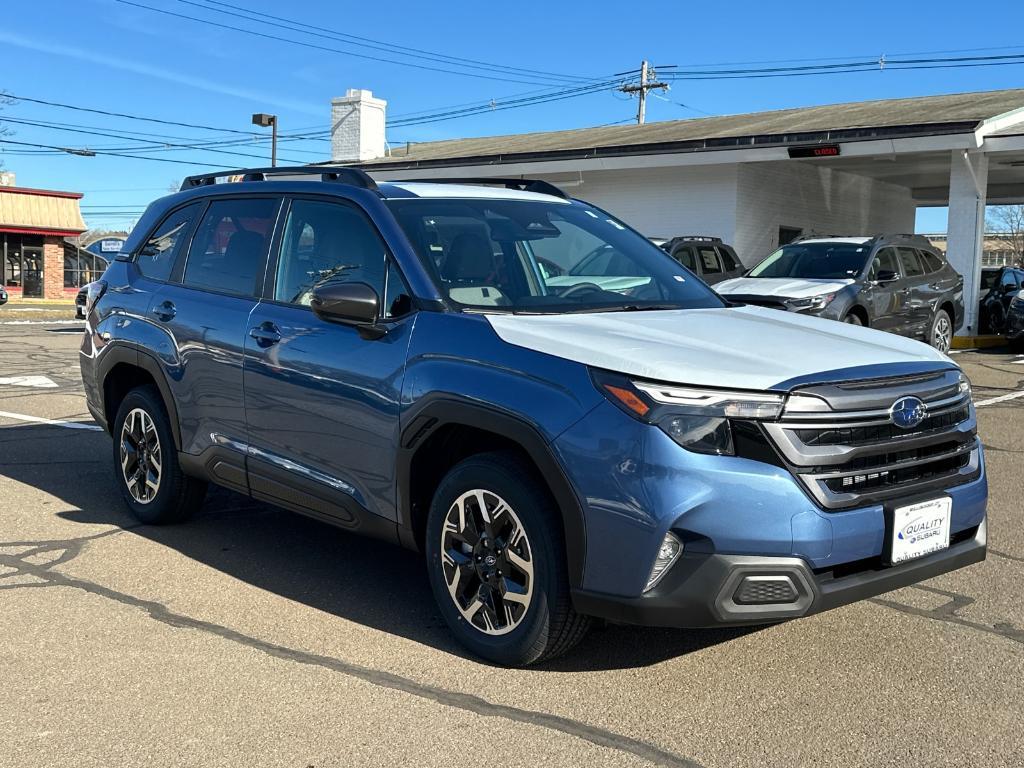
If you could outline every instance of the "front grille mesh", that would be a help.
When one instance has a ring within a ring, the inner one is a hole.
[[[874,489],[895,487],[949,476],[967,465],[971,459],[970,454],[965,453],[925,464],[898,469],[884,470],[862,474],[854,474],[826,480],[826,484],[834,493],[861,493]]]
[[[912,430],[901,429],[890,423],[860,427],[833,427],[795,430],[797,437],[807,446],[843,445],[856,446],[915,436],[949,428],[967,420],[969,413],[969,407],[965,406],[954,410],[928,417],[916,428]]]

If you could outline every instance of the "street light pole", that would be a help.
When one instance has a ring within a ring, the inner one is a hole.
[[[277,139],[278,119],[276,115],[261,113],[252,114],[252,124],[262,127],[272,127],[272,149],[271,166],[276,168],[277,148]]]

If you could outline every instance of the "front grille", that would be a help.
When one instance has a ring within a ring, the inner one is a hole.
[[[758,306],[788,311],[787,306],[784,301],[756,295],[750,295],[730,294],[725,297],[731,302],[738,304],[742,304]]]
[[[958,371],[947,371],[916,379],[873,380],[836,385],[820,385],[803,388],[798,393],[823,400],[814,411],[785,412],[780,421],[763,424],[765,432],[789,468],[820,505],[827,510],[877,503],[910,495],[948,488],[972,480],[980,474],[980,455],[973,408],[968,395],[960,392]],[[929,411],[923,422],[913,429],[902,429],[893,425],[889,411],[894,402],[909,395],[919,396]],[[799,398],[806,405],[808,398]]]
[[[965,406],[948,412],[928,417],[918,427],[912,430],[901,429],[890,423],[866,427],[847,428],[839,427],[822,429],[818,428],[796,430],[797,435],[803,443],[810,446],[831,445],[861,445],[914,436],[939,430],[945,430],[966,420],[969,415],[969,407]]]

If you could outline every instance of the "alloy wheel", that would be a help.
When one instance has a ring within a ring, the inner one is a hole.
[[[951,343],[951,326],[950,322],[946,316],[942,315],[937,320],[933,332],[933,346],[940,351],[945,353],[950,349]]]
[[[136,408],[128,413],[123,424],[120,441],[120,454],[122,475],[127,488],[133,499],[140,504],[149,504],[156,496],[160,488],[162,461],[160,439],[153,419],[144,409]]]
[[[522,523],[512,508],[499,496],[488,490],[474,489],[461,494],[451,506],[445,518],[441,536],[441,566],[451,599],[464,619],[478,630],[488,635],[504,635],[519,626],[529,610],[534,588],[534,568],[531,546]]]

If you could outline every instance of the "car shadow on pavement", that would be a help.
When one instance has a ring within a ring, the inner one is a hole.
[[[187,523],[163,527],[139,525],[131,516],[115,488],[108,437],[95,432],[54,433],[52,428],[25,425],[0,428],[0,476],[34,487],[57,498],[73,509],[56,513],[59,517],[74,522],[120,526],[130,535],[141,536],[256,587],[338,617],[422,643],[447,653],[463,656],[467,653],[454,641],[435,606],[421,556],[397,546],[348,533],[333,526],[264,504],[227,490],[211,486],[201,511]],[[742,629],[687,631],[620,626],[597,626],[575,651],[538,668],[556,673],[643,667],[734,639],[754,630]],[[19,444],[28,447],[18,460],[3,450]]]

